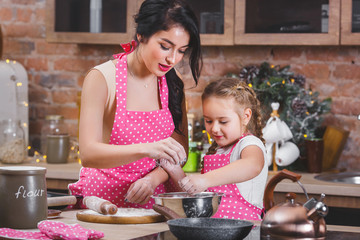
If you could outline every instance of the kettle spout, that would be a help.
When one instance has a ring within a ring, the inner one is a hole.
[[[320,201],[316,203],[315,207],[309,210],[307,214],[308,219],[313,221],[314,222],[320,221],[319,220],[320,218],[324,218],[328,213],[328,207],[322,202]]]

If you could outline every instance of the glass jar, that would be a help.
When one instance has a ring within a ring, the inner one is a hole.
[[[51,135],[68,135],[68,132],[67,127],[64,122],[64,117],[61,115],[47,115],[45,118],[45,122],[41,130],[41,152],[42,154],[46,154],[46,148],[47,144],[46,141],[48,136]]]
[[[12,119],[4,120],[1,123],[0,159],[2,163],[14,164],[21,163],[25,160],[26,156],[26,151],[25,134],[24,130],[21,125],[21,121]]]
[[[42,141],[41,145],[42,153],[47,163],[67,163],[69,155],[70,147],[70,137],[68,133],[67,128],[64,122],[64,117],[61,115],[49,115],[45,117],[46,121],[42,129],[41,136]]]

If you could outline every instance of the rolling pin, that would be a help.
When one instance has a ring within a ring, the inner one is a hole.
[[[77,200],[75,196],[70,195],[68,196],[50,197],[47,198],[47,201],[48,207],[59,206],[73,205],[76,204]]]
[[[111,202],[95,196],[85,196],[83,200],[83,204],[90,209],[99,213],[107,215],[113,215],[118,212],[116,211],[118,210],[117,206],[111,203]]]

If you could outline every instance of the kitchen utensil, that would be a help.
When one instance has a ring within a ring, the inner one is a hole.
[[[83,198],[83,196],[73,195],[69,195],[69,194],[51,191],[47,191],[47,196],[48,208],[51,209],[61,210],[66,208],[70,205],[76,205],[80,204]]]
[[[46,219],[48,214],[47,210],[46,187],[46,180],[45,178],[46,168],[29,166],[10,166],[6,167],[0,167],[0,228],[7,227],[9,228],[20,229],[36,228],[38,222]]]
[[[118,212],[114,215],[104,215],[99,213],[92,210],[85,210],[81,211],[76,214],[77,219],[81,221],[97,223],[120,224],[143,224],[161,222],[165,220],[164,216],[155,212],[151,209],[126,208],[118,208]]]
[[[83,200],[84,205],[88,208],[99,213],[101,213],[107,215],[107,214],[112,215],[116,213],[117,213],[118,209],[116,205],[107,200],[94,196],[85,196]]]
[[[48,207],[61,206],[75,205],[77,201],[76,197],[71,195],[69,195],[67,196],[51,197],[47,198]]]
[[[184,192],[176,192],[172,193],[167,193],[155,195],[151,197],[155,200],[155,203],[168,208],[174,211],[179,216],[184,218],[189,217],[187,218],[209,217],[213,216],[216,212],[221,201],[223,195],[222,193],[204,192],[199,193],[195,194],[191,194]]]
[[[166,207],[154,203],[153,208],[154,210],[162,214],[169,219],[167,223],[171,232],[179,239],[194,240],[216,240],[220,239],[224,240],[241,239],[245,238],[249,233],[253,227],[253,223],[248,221],[240,220],[217,218],[210,218],[206,217],[200,218],[181,218],[177,213]]]
[[[261,225],[261,236],[267,239],[324,239],[326,234],[326,226],[324,218],[327,214],[328,208],[322,201],[325,196],[326,195],[322,194],[320,200],[312,198],[310,200],[305,189],[299,181],[301,175],[289,171],[284,169],[273,177],[267,184],[264,195],[264,202],[266,213]],[[288,201],[274,206],[273,196],[273,192],[277,183],[284,179],[291,179],[293,182],[297,181],[303,190],[305,195],[308,200],[304,205],[295,202],[296,197],[295,193],[288,193],[287,196]]]

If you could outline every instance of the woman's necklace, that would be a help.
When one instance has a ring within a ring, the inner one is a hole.
[[[153,82],[153,78],[149,80],[142,85],[146,88],[148,88],[149,85]],[[131,76],[135,79],[137,78],[135,76],[129,67],[128,65],[128,70]],[[156,76],[155,77],[156,79]]]

